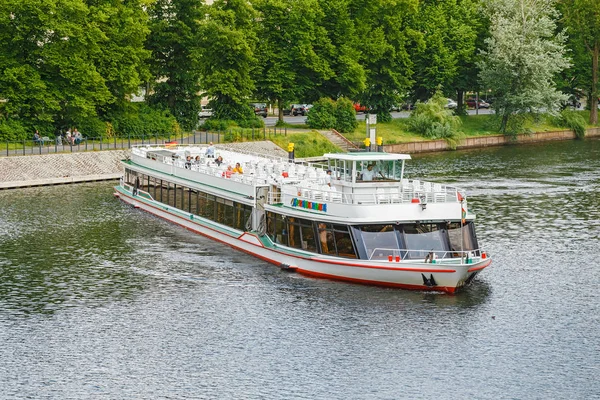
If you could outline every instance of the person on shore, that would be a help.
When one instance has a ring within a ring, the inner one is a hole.
[[[73,144],[77,145],[80,144],[83,139],[82,135],[75,127],[73,134]]]
[[[235,168],[233,169],[233,173],[243,174],[243,170],[240,163],[238,162],[237,161]]]
[[[209,145],[206,150],[206,157],[209,158],[214,158],[215,156],[215,148],[212,141],[211,143],[210,141]]]
[[[34,134],[33,140],[36,145],[44,144],[43,143],[43,142],[40,135],[38,130],[36,130]]]
[[[71,146],[74,145],[74,138],[72,133],[70,129],[68,129],[65,136],[66,138],[66,140]]]

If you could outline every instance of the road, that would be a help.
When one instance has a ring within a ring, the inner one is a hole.
[[[306,120],[306,116],[284,116],[284,121],[289,124],[304,124]],[[407,111],[403,111],[399,112],[392,112],[391,114],[393,119],[402,118],[406,118],[411,114]],[[264,119],[264,121],[266,126],[274,126],[277,121],[277,117],[271,116]],[[480,109],[479,112],[480,115],[487,114],[493,114],[493,110],[487,109]],[[359,121],[365,119],[365,114],[359,113],[356,117]],[[476,115],[476,110],[468,110],[468,115]]]

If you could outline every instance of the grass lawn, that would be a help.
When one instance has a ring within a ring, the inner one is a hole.
[[[404,118],[395,119],[388,123],[377,123],[376,128],[376,136],[382,136],[384,144],[393,144],[428,140],[428,139],[416,134],[407,131]],[[494,135],[501,134],[498,129],[495,116],[488,114],[472,115],[460,117],[462,124],[459,129],[465,136],[470,137]],[[543,132],[567,129],[553,123],[552,118],[547,115],[542,115],[537,118],[529,118],[524,125],[527,132]],[[367,137],[366,128],[366,122],[360,121],[356,131],[344,135],[350,140],[357,143],[361,142]],[[589,121],[589,111],[577,111],[588,121]],[[588,128],[593,126],[588,124]]]

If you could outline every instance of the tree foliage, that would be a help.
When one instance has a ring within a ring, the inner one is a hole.
[[[356,16],[355,20],[357,35],[360,39],[362,53],[361,62],[364,67],[366,75],[366,88],[359,97],[360,103],[377,113],[379,121],[384,122],[391,120],[389,111],[393,105],[398,104],[403,94],[408,91],[412,84],[413,67],[414,63],[411,54],[412,49],[422,44],[422,34],[411,25],[418,10],[418,0],[383,0],[375,2],[370,0],[356,0],[351,5],[351,14]]]
[[[564,14],[564,20],[570,36],[569,42],[574,55],[580,58],[575,66],[587,66],[589,73],[588,75],[589,79],[578,80],[577,83],[581,84],[589,89],[589,101],[591,110],[590,115],[590,123],[595,124],[598,122],[598,99],[599,95],[598,82],[600,49],[600,2],[596,0],[561,0],[559,4],[561,10]],[[590,64],[585,62],[586,57]],[[573,78],[578,77],[575,74]]]
[[[517,114],[545,110],[556,110],[562,101],[566,101],[566,96],[555,89],[553,79],[555,75],[570,65],[565,55],[565,36],[563,32],[555,33],[556,24],[555,20],[556,14],[552,0],[490,0],[487,9],[491,23],[490,32],[491,36],[486,40],[487,49],[483,51],[483,60],[479,63],[481,79],[485,87],[491,88],[497,98],[493,105],[500,118],[500,130],[506,133],[510,118]]]
[[[255,89],[254,81],[251,76],[256,69],[257,63],[255,54],[256,38],[254,23],[256,12],[248,2],[241,0],[217,0],[207,8],[207,13],[200,22],[200,34],[198,43],[201,48],[199,55],[199,69],[202,79],[202,88],[207,96],[212,99],[213,118],[217,119],[242,121],[254,118],[254,113],[247,102]]]
[[[198,19],[202,17],[204,9],[198,0],[156,0],[149,9],[150,17],[150,28],[151,32],[147,42],[148,49],[152,52],[151,65],[153,78],[150,83],[151,90],[148,96],[148,102],[168,110],[187,128],[191,128],[196,125],[200,108],[200,66],[199,62],[200,54]]]

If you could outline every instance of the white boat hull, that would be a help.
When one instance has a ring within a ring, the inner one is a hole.
[[[254,233],[242,232],[226,227],[216,227],[215,223],[204,223],[202,218],[155,202],[133,194],[121,187],[117,187],[115,195],[125,202],[143,210],[181,226],[189,230],[213,239],[274,264],[309,276],[360,283],[409,289],[441,291],[451,293],[468,283],[483,269],[491,263],[491,259],[481,259],[477,262],[469,264],[461,264],[458,260],[453,263],[428,263],[414,260],[400,261],[381,261],[335,258],[278,245],[265,246],[262,240]]]

